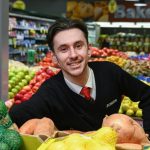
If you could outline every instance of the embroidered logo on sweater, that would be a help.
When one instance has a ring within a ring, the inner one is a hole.
[[[107,108],[111,106],[118,101],[116,100],[118,99],[114,99],[114,100],[107,104],[106,107]]]

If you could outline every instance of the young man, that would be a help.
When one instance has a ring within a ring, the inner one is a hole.
[[[61,71],[56,75],[49,79],[44,82],[37,92],[33,95],[29,101],[26,101],[19,105],[13,106],[10,111],[10,115],[13,121],[19,126],[20,126],[26,121],[33,118],[40,118],[47,117],[52,119],[56,127],[60,130],[66,130],[73,129],[83,131],[88,131],[100,129],[102,121],[105,116],[110,114],[117,113],[121,103],[122,97],[124,95],[128,96],[133,100],[140,101],[139,105],[143,110],[144,128],[147,133],[150,133],[150,87],[146,85],[142,82],[133,77],[123,70],[118,66],[112,63],[108,62],[99,62],[87,63],[91,55],[91,51],[89,47],[88,38],[88,33],[86,25],[82,22],[75,20],[71,20],[63,19],[58,21],[57,21],[49,28],[48,35],[48,43],[50,48],[53,52],[54,56],[54,60],[57,61],[61,69]],[[83,86],[89,87],[90,91],[90,96],[87,92],[85,98],[84,95],[81,91]]]

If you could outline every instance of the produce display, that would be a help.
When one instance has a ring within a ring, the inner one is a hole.
[[[58,67],[58,64],[54,63],[52,60],[52,52],[48,52],[44,58],[37,64],[44,67],[50,67],[48,66],[54,67]]]
[[[30,80],[34,77],[35,73],[32,71],[26,66],[22,63],[15,61],[10,60],[9,63],[9,82],[8,80],[9,86],[8,84],[9,90],[9,94],[8,92],[9,99],[15,98],[14,97],[24,86],[28,85]]]
[[[4,101],[0,100],[0,150],[19,150],[22,143],[22,141],[21,137],[19,133],[15,127],[15,126],[12,122],[10,117],[9,116],[7,108],[5,105]]]
[[[39,88],[43,82],[54,75],[55,75],[55,71],[54,73],[50,68],[46,67],[44,68],[43,68],[36,72],[33,78],[33,79],[30,80],[29,84],[25,86],[15,95],[14,100],[15,102],[13,103],[19,104],[24,101],[28,100]]]
[[[118,65],[128,72],[129,73],[134,76],[144,75],[149,77],[150,75],[150,67],[149,54],[148,56],[143,58],[142,56],[141,59],[134,59],[131,57],[130,57],[125,53],[115,49],[111,49],[107,48],[99,49],[95,47],[91,47],[92,53],[92,57],[91,61],[102,61],[104,60],[116,63]]]
[[[49,118],[45,118],[39,119],[32,119],[26,122],[20,127],[19,131],[22,133],[27,133],[33,135],[34,135],[34,131],[40,130],[39,131],[37,135],[45,135],[49,138],[42,143],[38,150],[71,150],[101,150],[99,149],[106,150],[142,150],[142,146],[145,145],[150,145],[150,141],[148,139],[146,134],[141,126],[134,120],[130,117],[124,114],[113,114],[109,116],[107,116],[103,119],[102,126],[98,130],[86,132],[82,132],[74,130],[60,131],[59,131],[54,127],[54,123]],[[41,124],[40,126],[37,124]]]

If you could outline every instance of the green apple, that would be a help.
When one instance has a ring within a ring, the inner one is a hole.
[[[9,79],[10,79],[15,76],[15,73],[9,71]]]
[[[10,99],[14,97],[14,93],[13,92],[9,92],[8,95],[9,100]]]
[[[17,94],[18,90],[15,88],[14,87],[11,91],[13,93],[15,94],[13,95]]]
[[[24,83],[20,82],[17,84],[22,88],[25,86]]]
[[[9,85],[10,83],[11,87],[14,87],[16,84],[14,80],[9,80]]]
[[[29,75],[25,75],[24,80],[25,78],[28,82],[29,81],[33,78]]]
[[[11,91],[12,87],[10,83],[8,85],[8,90]]]
[[[121,106],[123,111],[127,111],[130,107],[130,103],[122,103]]]
[[[139,109],[138,104],[137,102],[132,102],[132,108],[135,113],[138,109]]]
[[[18,81],[19,81],[24,77],[22,75],[18,74],[15,76]]]
[[[142,109],[138,109],[135,114],[136,117],[142,117]]]
[[[119,114],[123,114],[124,111],[123,110],[121,106],[118,112]]]
[[[20,91],[22,87],[18,85],[17,84],[14,88],[18,90],[19,91]]]
[[[26,79],[22,79],[21,82],[22,84],[23,82],[24,86],[28,84],[28,81]]]
[[[132,109],[128,109],[126,112],[126,115],[131,116],[135,113],[134,112]]]
[[[33,71],[32,71],[28,74],[33,78],[35,76],[35,72]]]
[[[19,77],[22,78],[25,76],[24,72],[20,71],[17,75],[21,76]]]

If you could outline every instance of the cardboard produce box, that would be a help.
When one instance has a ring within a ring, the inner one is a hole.
[[[63,137],[67,135],[69,135],[69,133],[64,131],[56,131],[52,137],[48,137],[44,135],[37,135],[39,136],[25,134],[21,134],[21,135],[23,142],[21,147],[20,150],[37,150],[37,149],[46,139],[50,138],[54,138]]]

